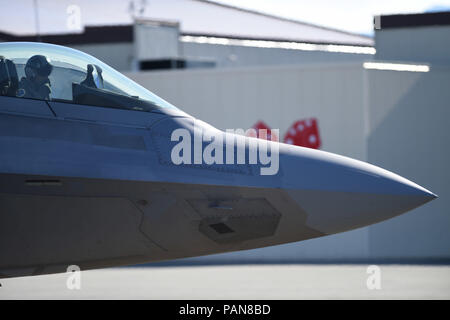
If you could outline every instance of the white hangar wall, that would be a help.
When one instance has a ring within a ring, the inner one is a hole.
[[[178,58],[185,58],[188,62],[188,68],[195,68],[195,63],[213,63],[215,67],[221,68],[234,67],[261,66],[303,64],[333,63],[350,62],[359,62],[370,60],[374,57],[374,53],[349,53],[341,52],[297,50],[278,48],[266,48],[236,45],[222,45],[216,44],[198,43],[186,41],[180,41],[178,47],[179,47]],[[130,42],[116,43],[78,44],[69,46],[75,49],[80,50],[93,56],[103,61],[112,67],[120,71],[131,71],[137,69],[137,46],[140,41],[134,43]],[[166,42],[160,41],[155,44],[157,48],[160,44],[164,45]],[[172,56],[168,56],[164,58],[176,58],[176,55]],[[368,47],[364,50],[369,51],[374,49]]]
[[[450,67],[431,66],[430,72],[369,71],[370,127],[367,143],[368,147],[368,161],[399,174],[438,194],[439,198],[404,215],[370,227],[369,232],[369,248],[371,256],[390,259],[394,258],[415,259],[435,259],[450,258],[450,211],[450,172],[447,167],[450,162],[450,132],[449,128],[450,110],[449,106],[450,98]]]
[[[375,58],[381,60],[412,61],[419,62],[429,62],[444,65],[450,65],[450,25],[438,25],[434,26],[422,26],[397,28],[377,30],[375,33],[376,51]]]
[[[316,117],[319,122],[319,128],[323,144],[321,149],[373,163],[400,174],[428,188],[440,196],[437,200],[402,216],[368,227],[336,235],[290,244],[247,251],[194,258],[189,261],[213,262],[348,261],[385,260],[450,259],[450,236],[446,231],[450,225],[449,208],[450,178],[445,166],[449,161],[447,122],[449,118],[448,104],[450,91],[444,88],[450,79],[450,70],[446,68],[432,69],[427,73],[365,70],[362,63],[342,63],[326,65],[256,67],[131,73],[127,75],[188,113],[221,129],[251,127],[257,120],[264,120],[271,128],[279,128],[281,137],[293,122],[301,118]]]
[[[328,63],[341,62],[360,62],[364,60],[369,60],[373,58],[373,53],[356,53],[310,50],[295,50],[283,48],[277,48],[236,45],[223,45],[217,44],[199,43],[183,40],[181,43],[181,55],[188,60],[201,60],[213,62],[218,68],[227,67],[264,66],[273,65],[306,64]],[[363,52],[374,52],[374,48],[365,47]],[[355,50],[362,49],[357,47],[349,48]],[[188,37],[181,37],[183,39]]]

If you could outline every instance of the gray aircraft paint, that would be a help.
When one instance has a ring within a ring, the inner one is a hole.
[[[187,129],[194,136],[193,124],[195,119],[177,109],[161,109],[145,112],[32,100],[1,96],[0,104],[0,275],[5,277],[64,272],[69,265],[79,265],[81,270],[165,260],[261,247],[309,239],[362,227],[402,214],[435,198],[433,193],[397,175],[366,163],[329,153],[279,143],[279,169],[276,175],[260,175],[261,164],[191,164],[175,165],[170,158],[171,150],[177,142],[170,139],[173,131],[179,128]],[[218,130],[203,122],[203,131]],[[248,146],[248,138],[236,134],[235,139],[245,139]]]

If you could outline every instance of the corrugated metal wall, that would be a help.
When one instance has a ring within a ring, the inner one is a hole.
[[[207,122],[221,129],[248,128],[261,119],[273,128],[278,128],[283,135],[296,120],[307,117],[315,117],[319,119],[320,133],[323,139],[323,149],[359,159],[365,160],[365,143],[363,135],[363,75],[361,64],[343,64],[345,65],[267,67],[197,70],[131,73],[127,75],[186,112]]]
[[[269,48],[232,45],[224,45],[188,42],[183,41],[181,44],[182,55],[188,59],[214,61],[217,67],[236,67],[259,66],[295,64],[329,63],[332,62],[360,62],[364,60],[369,60],[373,58],[373,54],[363,54],[336,52],[296,50],[277,48]]]
[[[381,71],[371,71],[367,74],[369,79],[370,121],[370,134],[368,138],[368,161],[395,172],[435,192],[440,197],[426,205],[393,219],[370,227],[369,236],[370,254],[376,257],[411,259],[415,258],[426,259],[430,258],[435,259],[450,258],[450,172],[448,168],[450,161],[450,132],[449,128],[450,114],[450,68],[446,67],[432,67],[428,73]]]

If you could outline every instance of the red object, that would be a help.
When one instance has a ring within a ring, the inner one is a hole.
[[[250,132],[248,132],[247,136],[256,137],[263,139],[269,140],[278,141],[278,138],[275,133],[272,140],[272,132],[270,127],[262,121],[259,121],[251,127],[256,130],[256,136]],[[258,131],[261,129],[263,129],[267,130],[267,136],[263,136],[265,135],[260,133],[263,133]]]
[[[284,143],[305,147],[316,149],[320,148],[321,144],[321,140],[320,138],[317,119],[315,118],[310,118],[297,121],[290,127],[284,138]]]

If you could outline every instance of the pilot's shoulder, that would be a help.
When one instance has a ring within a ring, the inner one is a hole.
[[[45,83],[42,85],[43,90],[44,90],[49,93],[51,93],[51,85],[49,81]]]

